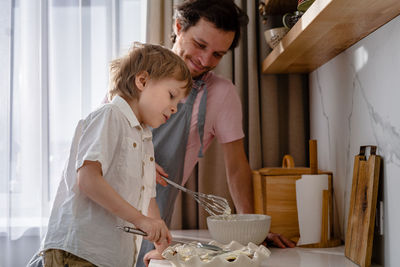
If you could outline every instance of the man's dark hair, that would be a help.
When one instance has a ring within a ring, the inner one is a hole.
[[[174,18],[179,20],[183,31],[187,31],[190,27],[195,25],[202,18],[209,22],[213,23],[218,29],[225,31],[229,31],[236,32],[232,43],[229,49],[232,49],[236,47],[240,38],[241,27],[246,26],[249,20],[247,14],[242,11],[232,0],[187,0],[176,7]],[[174,44],[177,35],[173,32],[171,37]]]

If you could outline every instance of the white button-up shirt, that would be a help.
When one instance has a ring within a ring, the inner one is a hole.
[[[67,164],[63,173],[52,210],[43,249],[55,248],[64,250],[85,259],[98,266],[127,267],[133,265],[141,244],[142,238],[122,231],[116,228],[117,225],[124,225],[133,227],[133,225],[112,214],[90,199],[80,191],[77,182],[77,171],[86,161],[98,161],[101,165],[103,177],[123,198],[145,215],[147,214],[150,199],[156,195],[155,169],[154,152],[151,131],[146,127],[142,127],[127,102],[119,96],[115,96],[111,103],[106,104],[90,114],[87,118],[79,122],[74,135]]]

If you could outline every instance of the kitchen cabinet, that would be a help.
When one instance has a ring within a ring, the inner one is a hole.
[[[264,60],[262,66],[262,72],[266,74],[279,73],[309,73],[322,65],[346,49],[400,14],[400,0],[387,0],[383,1],[375,0],[316,0],[302,17],[281,41]],[[382,46],[387,40],[382,40]]]

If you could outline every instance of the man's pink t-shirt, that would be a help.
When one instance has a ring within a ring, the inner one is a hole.
[[[232,82],[209,71],[203,78],[207,88],[207,96],[206,115],[203,141],[204,145],[203,152],[206,151],[215,136],[219,143],[227,143],[238,140],[244,137],[242,121],[242,108],[240,99],[235,86]],[[201,90],[198,94],[194,103],[191,122],[190,131],[187,144],[184,168],[184,174],[182,184],[186,183],[194,167],[199,160],[198,155],[200,147],[200,140],[198,130],[198,111],[201,98],[205,90]]]

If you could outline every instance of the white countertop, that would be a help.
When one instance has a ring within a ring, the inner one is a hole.
[[[299,248],[301,247],[283,249],[275,248],[269,248],[271,251],[271,256],[260,266],[277,267],[310,267],[333,266],[354,267],[358,266],[344,256],[344,246],[338,246],[340,247],[326,248]],[[212,240],[207,230],[174,230],[170,232],[175,240],[195,240],[203,242],[208,242]],[[173,266],[166,260],[151,260],[149,267],[168,267]]]

